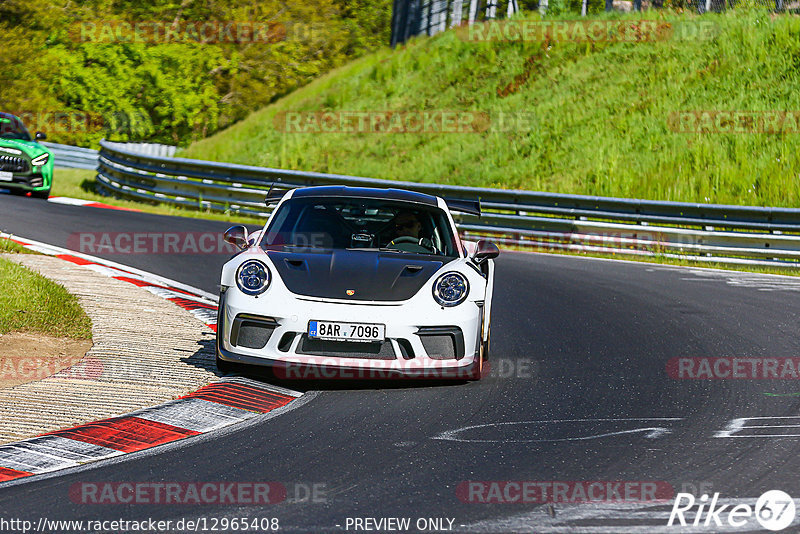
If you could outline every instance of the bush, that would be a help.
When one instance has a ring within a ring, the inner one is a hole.
[[[111,3],[98,0],[67,6],[56,0],[5,0],[0,3],[0,30],[6,47],[0,59],[0,109],[21,114],[31,130],[44,130],[51,141],[95,147],[100,137],[184,145],[211,134],[346,61],[388,43],[391,0],[313,0],[285,3],[278,0],[185,2],[180,4],[163,0],[146,3],[124,0]],[[77,24],[88,21],[103,29],[104,21],[143,22],[270,21],[278,29],[272,42],[209,43],[121,42],[87,42],[86,37],[103,35],[100,31],[81,33]]]

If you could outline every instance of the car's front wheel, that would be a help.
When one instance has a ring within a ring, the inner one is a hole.
[[[488,360],[489,348],[489,343],[491,328],[489,328],[489,335],[487,335],[486,339],[481,339],[480,350],[477,360],[473,365],[468,379],[472,381],[479,380],[483,377],[484,365]]]
[[[50,194],[50,188],[46,189],[48,190],[34,191],[31,192],[31,196],[35,198],[48,199]]]
[[[219,349],[222,345],[222,338],[224,327],[222,323],[222,315],[224,312],[224,293],[221,293],[218,301],[216,341],[216,367],[219,373],[223,375],[229,374],[237,370],[237,364],[223,360],[219,357]]]
[[[487,362],[489,360],[490,348],[491,326],[489,326],[486,338],[482,344],[482,358],[483,362]]]
[[[472,381],[476,381],[482,379],[483,369],[483,365],[484,361],[482,355],[480,355],[473,364],[469,372],[467,380]]]

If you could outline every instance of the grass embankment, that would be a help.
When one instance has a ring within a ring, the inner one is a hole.
[[[684,111],[800,111],[800,18],[736,10],[722,15],[659,12],[625,15],[595,15],[582,20],[649,19],[685,28],[671,39],[649,42],[501,42],[469,43],[450,31],[437,37],[416,39],[394,51],[386,49],[353,62],[276,101],[237,124],[182,151],[180,156],[255,165],[437,183],[695,202],[797,207],[800,203],[800,134],[730,133],[678,133],[670,118]],[[528,129],[474,133],[282,133],[274,123],[281,113],[302,111],[459,111],[525,113]],[[730,265],[655,257],[622,258],[679,265],[709,266],[757,272],[797,274],[795,269]],[[694,23],[702,23],[711,34],[689,39]],[[99,196],[93,199],[131,207],[144,206],[136,202],[120,203]],[[174,208],[146,207],[148,211],[175,214]],[[64,192],[54,188],[54,194],[82,196],[81,191]],[[564,15],[564,19],[578,20],[577,15]]]
[[[670,114],[687,110],[738,111],[800,110],[800,18],[736,9],[723,15],[672,14],[654,11],[622,16],[626,19],[651,19],[675,24],[714,23],[715,30],[710,38],[673,38],[648,42],[465,42],[452,31],[433,38],[419,38],[393,51],[387,49],[352,62],[283,98],[228,129],[188,147],[180,156],[256,165],[425,182],[637,198],[748,205],[800,206],[800,134],[724,133],[677,133],[670,125]],[[359,110],[525,112],[534,114],[530,131],[422,134],[404,133],[281,133],[273,122],[278,112]]]
[[[0,335],[18,332],[76,339],[91,339],[91,321],[80,306],[75,296],[71,294],[62,286],[30,270],[4,258],[0,258]],[[0,239],[0,253],[23,252],[22,247],[5,239]]]

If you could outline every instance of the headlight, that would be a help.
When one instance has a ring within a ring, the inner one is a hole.
[[[469,285],[467,280],[461,273],[455,272],[448,272],[439,277],[433,287],[433,297],[441,306],[450,307],[458,305],[466,299],[469,291]]]
[[[46,154],[42,154],[31,160],[32,165],[35,166],[41,166],[46,164],[49,158],[49,153],[44,153]]]
[[[270,281],[270,271],[263,263],[257,260],[248,260],[241,264],[237,272],[236,282],[239,289],[244,293],[250,295],[257,295],[262,293],[269,287]]]

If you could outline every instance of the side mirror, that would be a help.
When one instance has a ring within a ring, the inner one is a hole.
[[[35,133],[35,140],[45,140],[47,137],[45,133],[36,131],[38,132]]]
[[[480,240],[477,244],[476,249],[473,255],[473,260],[476,264],[480,264],[487,260],[496,258],[499,254],[499,249],[493,242],[485,240]]]
[[[241,250],[248,248],[248,230],[242,225],[235,225],[226,230],[223,237],[224,241],[237,247]]]

